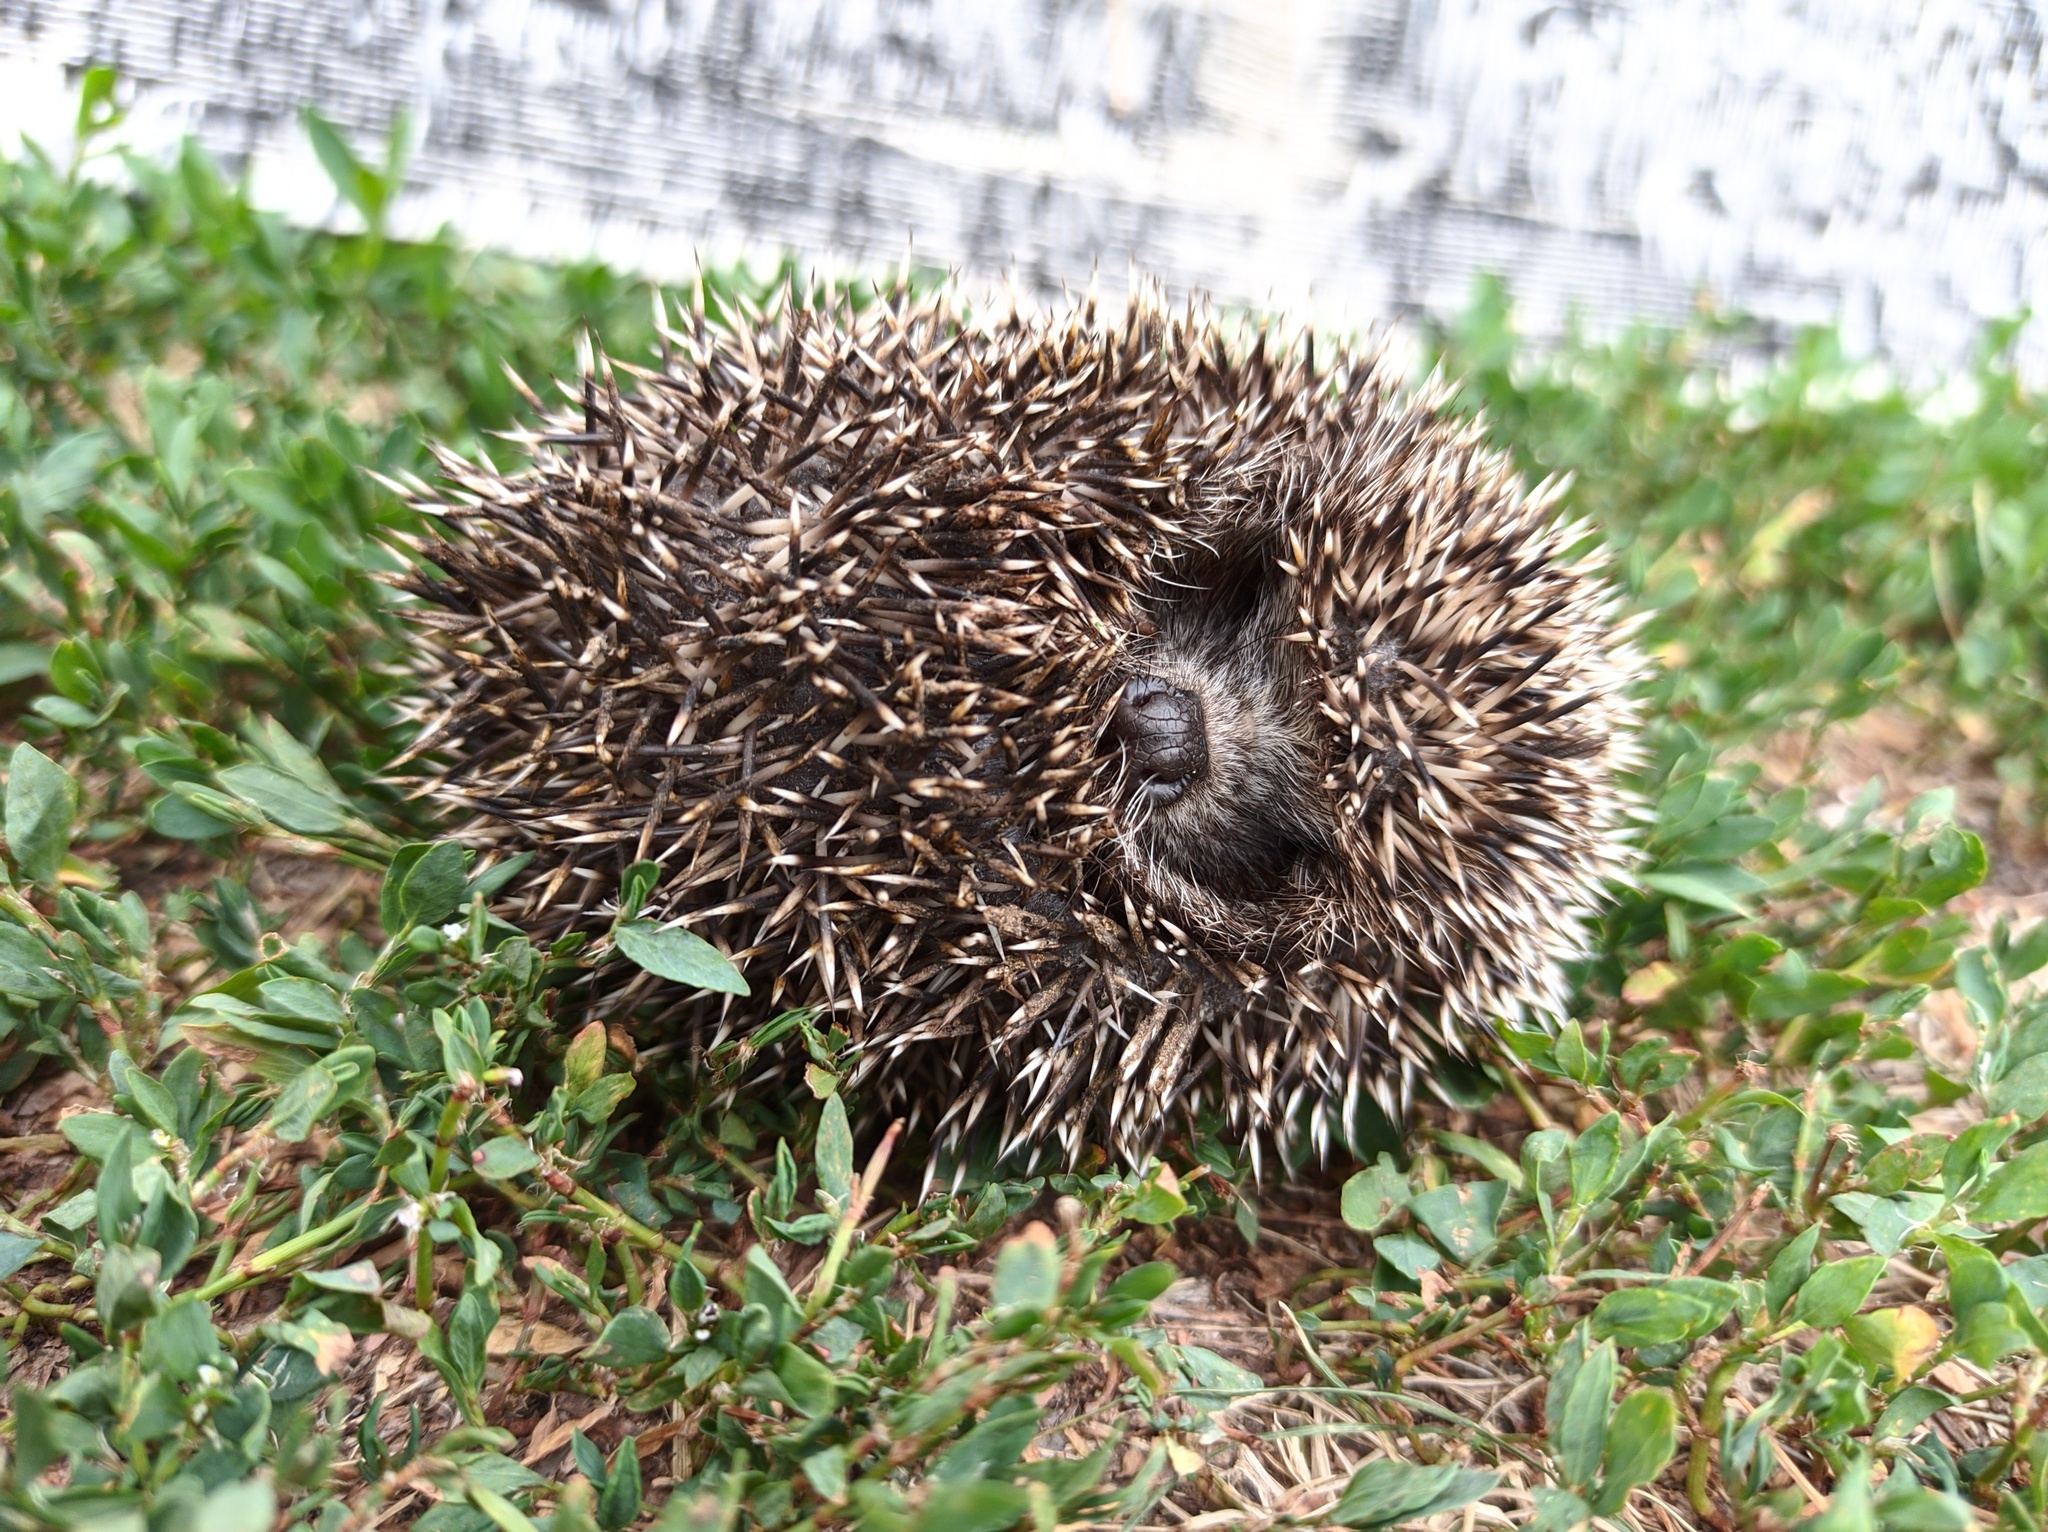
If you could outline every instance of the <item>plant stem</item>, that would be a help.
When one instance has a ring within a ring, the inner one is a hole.
[[[197,1290],[197,1296],[204,1300],[210,1300],[241,1285],[250,1278],[259,1277],[353,1229],[361,1220],[363,1209],[352,1207],[336,1217],[276,1246],[258,1253],[243,1265],[230,1269]]]
[[[878,1184],[903,1125],[901,1118],[891,1124],[861,1178],[852,1188],[831,1244],[814,1277],[805,1310],[806,1320],[814,1318],[833,1290],[839,1269],[849,1248],[853,1234],[865,1214],[869,1200]]]
[[[1738,1350],[1723,1358],[1709,1377],[1701,1408],[1699,1429],[1692,1437],[1686,1480],[1688,1500],[1696,1513],[1718,1526],[1722,1519],[1709,1494],[1707,1479],[1712,1456],[1724,1419],[1726,1394],[1750,1353],[1746,1350]]]

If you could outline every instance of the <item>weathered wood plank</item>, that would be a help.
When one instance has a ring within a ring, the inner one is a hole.
[[[251,175],[264,199],[303,219],[336,213],[295,119],[303,101],[372,140],[407,108],[419,135],[412,183],[395,215],[401,232],[452,223],[467,237],[541,255],[591,255],[674,275],[705,255],[793,248],[816,258],[894,259],[914,231],[919,258],[1058,285],[1143,267],[1241,301],[1277,302],[1342,324],[1455,306],[1482,269],[1508,276],[1534,328],[1554,330],[1575,307],[1595,325],[1680,314],[1699,289],[1785,325],[1840,315],[1854,344],[1881,348],[1916,368],[1960,360],[1982,321],[2048,300],[2048,93],[2040,5],[2012,0],[1668,0],[1662,4],[1520,0],[462,0],[0,0],[0,43],[13,81],[94,60],[116,63],[133,85],[137,141],[160,150],[188,129]],[[0,112],[47,137],[50,93],[13,89]],[[2029,371],[2048,372],[2048,342],[2030,333],[2021,346]]]

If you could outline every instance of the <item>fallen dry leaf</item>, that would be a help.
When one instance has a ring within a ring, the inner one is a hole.
[[[500,1320],[487,1337],[486,1354],[495,1357],[508,1355],[516,1351],[525,1351],[544,1356],[568,1355],[581,1351],[587,1343],[585,1338],[574,1335],[554,1325],[538,1321],[526,1323],[515,1317]]]

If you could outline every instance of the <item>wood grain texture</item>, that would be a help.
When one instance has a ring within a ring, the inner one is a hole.
[[[1506,275],[1539,333],[1579,310],[1593,326],[1680,315],[1701,291],[1785,326],[1840,317],[1851,341],[1922,371],[1964,358],[1983,322],[2048,299],[2048,98],[2041,6],[2009,0],[1577,0],[1004,0],[0,0],[0,116],[46,139],[62,133],[58,70],[96,60],[119,65],[133,88],[135,142],[160,152],[188,130],[250,174],[261,198],[302,219],[337,216],[295,117],[304,101],[371,142],[406,108],[419,141],[395,227],[420,232],[451,222],[466,237],[545,256],[590,255],[675,276],[704,256],[792,249],[818,260],[894,260],[912,235],[920,259],[1057,286],[1146,266],[1175,283],[1350,324],[1457,306],[1480,270]],[[2023,366],[2048,373],[2048,339],[2022,338]]]

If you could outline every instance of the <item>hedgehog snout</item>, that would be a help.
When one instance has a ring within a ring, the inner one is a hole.
[[[1207,770],[1209,762],[1207,727],[1202,701],[1197,695],[1150,676],[1137,676],[1124,686],[1111,726],[1145,792],[1160,806],[1179,800]]]

